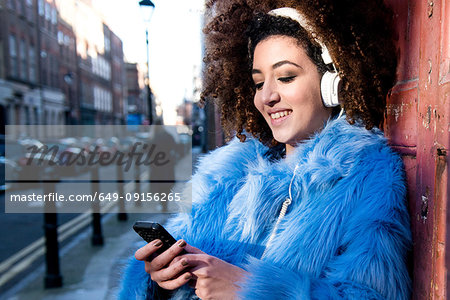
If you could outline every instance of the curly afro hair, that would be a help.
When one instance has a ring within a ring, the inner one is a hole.
[[[382,0],[365,1],[359,0],[277,0],[273,1],[263,0],[209,0],[206,4],[206,17],[208,21],[204,29],[206,49],[205,54],[204,85],[201,98],[203,102],[210,100],[216,101],[221,111],[221,122],[228,137],[235,135],[243,142],[245,138],[244,130],[250,133],[266,145],[277,145],[265,120],[253,104],[254,86],[251,75],[252,53],[257,43],[270,35],[281,34],[295,37],[318,67],[320,73],[327,70],[320,57],[320,48],[311,37],[311,32],[307,32],[294,21],[284,18],[266,15],[270,10],[282,7],[292,7],[303,14],[319,39],[325,43],[341,78],[341,87],[339,93],[341,104],[344,108],[349,122],[361,121],[369,129],[376,126],[381,128],[383,124],[387,93],[394,83],[396,66],[396,52],[393,39],[392,20],[392,13],[384,4]]]

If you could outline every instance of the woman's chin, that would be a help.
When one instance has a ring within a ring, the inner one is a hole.
[[[288,137],[280,135],[273,135],[275,140],[280,143],[285,144],[291,143],[290,142],[291,139]]]
[[[279,143],[286,144],[284,145],[289,145],[293,147],[295,147],[303,140],[307,138],[308,137],[304,137],[303,139],[296,138],[298,139],[296,139],[292,137],[280,136],[275,136],[274,134],[274,139]]]

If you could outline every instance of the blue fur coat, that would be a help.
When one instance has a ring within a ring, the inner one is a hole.
[[[411,245],[411,236],[405,196],[405,185],[402,161],[389,147],[381,132],[376,129],[369,131],[361,126],[348,124],[344,118],[330,120],[321,132],[297,146],[287,158],[273,162],[264,155],[269,150],[254,138],[241,143],[237,139],[203,157],[192,180],[192,194],[193,204],[191,214],[182,213],[170,220],[166,227],[177,238],[183,238],[190,244],[212,255],[243,268],[252,274],[241,286],[239,297],[243,299],[410,299],[410,280],[406,264],[406,255]],[[132,260],[123,277],[120,299],[146,299],[156,283],[150,281],[142,262]],[[288,188],[296,165],[298,165],[292,186],[292,203],[278,228],[277,233],[265,255],[261,258],[282,204],[288,196]],[[193,292],[191,288],[184,286],[174,294],[173,299],[189,299]]]

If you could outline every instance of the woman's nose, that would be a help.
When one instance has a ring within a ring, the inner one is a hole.
[[[264,104],[267,105],[271,106],[280,101],[280,96],[278,91],[275,85],[269,82],[266,82],[266,84],[264,84],[262,94],[262,99]]]

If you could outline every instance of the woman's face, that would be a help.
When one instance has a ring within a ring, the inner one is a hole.
[[[257,44],[254,53],[252,76],[256,89],[254,103],[271,128],[274,139],[281,143],[292,146],[299,142],[323,127],[324,123],[331,114],[331,109],[323,106],[320,91],[320,82],[321,76],[316,66],[308,56],[302,47],[298,45],[295,39],[291,37],[277,35],[265,39]]]

